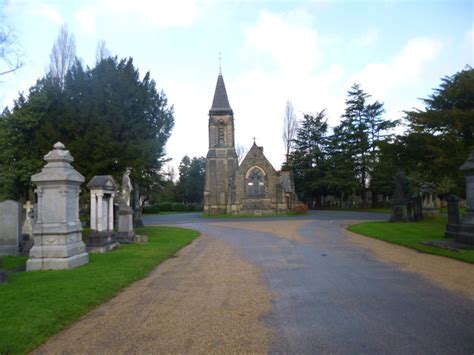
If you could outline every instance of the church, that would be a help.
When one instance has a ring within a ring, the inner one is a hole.
[[[230,106],[222,74],[219,73],[212,105],[209,114],[208,132],[209,136],[209,148],[207,156],[205,189],[204,194],[204,212],[210,215],[217,214],[262,214],[286,212],[291,211],[297,199],[294,190],[293,178],[290,172],[277,172],[265,156],[262,147],[257,146],[255,142],[239,166],[238,158],[235,149],[233,111]]]

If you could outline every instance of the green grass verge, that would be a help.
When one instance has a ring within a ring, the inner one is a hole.
[[[350,231],[370,237],[411,248],[423,252],[448,257],[470,263],[474,263],[474,250],[467,250],[453,251],[441,248],[424,245],[420,244],[421,241],[438,239],[445,240],[444,235],[447,221],[446,218],[438,218],[412,223],[392,223],[385,221],[370,222],[353,225],[347,228]]]
[[[90,254],[90,263],[72,270],[44,271],[17,273],[9,276],[6,284],[0,286],[0,354],[29,352],[53,335],[66,327],[94,308],[115,295],[123,288],[145,276],[163,261],[173,255],[199,235],[197,231],[171,227],[147,227],[136,230],[138,234],[146,234],[150,238],[147,244],[122,245],[118,250],[103,254]]]
[[[27,256],[2,256],[1,258],[0,256],[1,262],[0,267],[4,270],[6,271],[13,270],[25,265],[28,258]]]
[[[250,218],[256,218],[277,217],[285,217],[292,216],[290,217],[299,216],[304,216],[304,214],[298,214],[295,212],[287,212],[285,213],[273,213],[257,215],[255,214],[214,214],[210,215],[205,213],[201,214],[202,219],[203,218],[212,218],[210,219],[216,218],[229,219]]]
[[[331,211],[341,211],[360,212],[364,212],[383,213],[391,213],[391,209],[389,208],[322,208],[318,210]]]

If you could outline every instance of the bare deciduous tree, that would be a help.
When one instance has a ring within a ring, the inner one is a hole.
[[[283,132],[282,136],[285,149],[285,153],[286,163],[288,163],[288,159],[290,154],[294,138],[295,140],[298,124],[293,105],[288,99],[286,103],[283,124]]]
[[[98,63],[102,60],[111,56],[110,51],[107,49],[105,40],[99,40],[96,46],[96,63]]]
[[[239,144],[237,144],[235,148],[236,154],[237,154],[238,162],[240,163],[243,158],[244,158],[244,154],[246,150],[246,149],[243,145]]]
[[[53,46],[52,51],[50,55],[50,62],[49,73],[52,77],[57,78],[62,88],[63,87],[65,78],[68,71],[73,64],[76,58],[76,49],[74,35],[69,33],[67,25],[63,25],[60,30],[57,39]]]
[[[12,29],[6,25],[4,19],[0,18],[2,23],[0,26],[0,76],[12,73],[17,70],[23,66],[21,59],[21,54],[19,49],[16,44],[16,37]]]

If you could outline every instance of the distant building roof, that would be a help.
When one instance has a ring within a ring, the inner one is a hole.
[[[211,109],[210,108],[209,114],[214,115],[224,115],[228,114],[232,115],[233,112],[230,106],[225,86],[222,74],[219,73],[216,86],[215,93]]]

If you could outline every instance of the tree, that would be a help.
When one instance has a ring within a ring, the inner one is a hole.
[[[49,75],[53,78],[57,79],[61,88],[63,88],[66,75],[76,60],[76,51],[74,35],[69,33],[67,25],[63,25],[60,29],[57,39],[53,46],[50,58]]]
[[[293,171],[297,195],[305,202],[309,202],[313,201],[325,193],[325,189],[327,138],[327,131],[328,127],[327,123],[325,109],[315,115],[308,114],[304,114],[300,126],[296,132],[296,137],[293,142],[294,148],[289,157],[289,168]]]
[[[298,129],[298,124],[292,103],[288,99],[286,103],[283,124],[283,132],[282,137],[285,148],[285,156],[286,162],[288,165],[288,161],[292,146],[294,138],[296,137],[297,127]]]
[[[15,72],[17,70],[23,66],[23,62],[21,60],[21,54],[19,49],[17,45],[17,39],[15,34],[13,30],[6,23],[2,16],[0,23],[0,76]]]
[[[423,110],[405,111],[406,116],[410,129],[407,135],[397,137],[399,147],[397,160],[406,170],[410,179],[417,184],[424,181],[431,181],[437,184],[439,193],[443,194],[452,193],[463,195],[465,186],[464,178],[459,168],[467,158],[474,145],[474,69],[468,67],[453,75],[442,78],[440,86],[427,98],[422,100],[426,106]]]
[[[179,166],[179,180],[176,186],[176,196],[178,200],[184,203],[201,203],[203,198],[205,181],[206,158],[202,157],[197,158],[195,157],[191,159],[186,155],[182,160]]]
[[[2,114],[0,120],[0,170],[1,192],[5,195],[14,198],[26,193],[30,178],[43,165],[42,158],[57,140],[63,142],[75,158],[74,167],[89,180],[95,175],[112,174],[118,181],[127,167],[132,168],[131,180],[140,185],[142,195],[146,195],[159,187],[160,179],[158,174],[162,165],[166,161],[164,147],[170,135],[174,123],[173,108],[168,106],[166,95],[156,89],[156,85],[147,72],[141,80],[131,58],[119,60],[110,57],[98,63],[94,68],[85,68],[77,61],[66,75],[63,88],[56,79],[48,76],[40,80],[30,90],[28,98],[21,96],[15,103],[12,112],[7,111]]]
[[[372,103],[367,102],[370,96],[362,90],[359,84],[354,84],[348,92],[348,96],[345,112],[342,116],[342,121],[334,130],[331,144],[333,155],[333,169],[334,177],[333,181],[338,181],[345,185],[344,190],[352,187],[354,191],[344,191],[348,193],[353,192],[361,194],[364,205],[367,202],[366,197],[367,190],[371,181],[373,171],[378,161],[378,146],[384,140],[389,138],[387,131],[396,126],[398,121],[391,122],[382,118],[384,112],[383,103],[376,101]],[[354,184],[347,184],[350,174],[358,180],[357,186],[351,186]]]
[[[110,51],[107,49],[105,40],[99,40],[96,46],[96,55],[95,53],[96,59],[96,63],[98,63],[104,59],[111,57]]]

